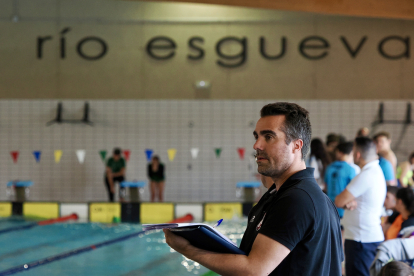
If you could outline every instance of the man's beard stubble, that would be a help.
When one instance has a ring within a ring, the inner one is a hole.
[[[268,157],[266,153],[261,151],[257,151],[256,154],[257,155],[261,157],[263,157],[267,159],[269,163],[266,167],[258,165],[258,173],[259,173],[265,176],[273,178],[277,178],[287,171],[291,164],[290,164],[288,160],[285,156],[280,156],[284,158],[281,160],[276,159],[277,163],[272,166]]]

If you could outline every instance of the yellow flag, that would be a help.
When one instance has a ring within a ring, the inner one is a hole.
[[[60,162],[63,152],[62,154],[62,150],[55,150],[54,152],[55,162],[58,163]]]
[[[175,157],[177,150],[174,148],[170,148],[172,149],[168,149],[168,157],[170,161],[173,161]]]

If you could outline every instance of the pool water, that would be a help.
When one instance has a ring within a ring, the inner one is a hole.
[[[209,274],[209,270],[173,251],[165,242],[163,231],[153,231],[89,251],[55,261],[17,273],[24,275],[129,275],[162,275],[169,276],[200,275]],[[72,223],[64,223],[51,225],[39,226],[28,229],[0,234],[0,275],[8,269],[50,257],[83,247],[92,245],[142,231],[142,226],[138,224],[126,224]],[[224,221],[218,229],[239,245],[246,226],[246,219]],[[0,220],[0,230],[31,223],[21,219],[12,218]]]

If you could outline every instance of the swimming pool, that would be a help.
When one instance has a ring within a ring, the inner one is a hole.
[[[16,274],[30,275],[149,275],[181,276],[186,275],[200,275],[209,274],[209,270],[173,251],[165,242],[162,231],[153,231],[140,234],[134,237],[105,245],[92,250],[67,257],[32,268]],[[138,224],[128,224],[124,223],[116,224],[84,223],[64,223],[58,224],[33,227],[33,228],[0,234],[0,275],[6,275],[4,272],[18,266],[44,259],[52,260],[54,256],[81,248],[112,240],[142,231],[142,226]],[[239,244],[246,225],[246,219],[222,221],[219,230]],[[17,218],[0,219],[0,230],[21,225],[26,225],[30,222]]]

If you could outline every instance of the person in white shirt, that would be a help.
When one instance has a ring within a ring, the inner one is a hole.
[[[345,267],[346,275],[359,276],[369,276],[369,268],[375,257],[377,247],[384,239],[383,232],[381,226],[381,216],[382,208],[386,195],[386,182],[379,163],[375,143],[370,138],[364,137],[359,137],[355,139],[354,148],[354,162],[361,168],[361,172],[349,183],[345,190],[336,197],[335,202],[336,206],[342,208],[346,208],[343,218],[342,223],[344,227],[345,249]]]

